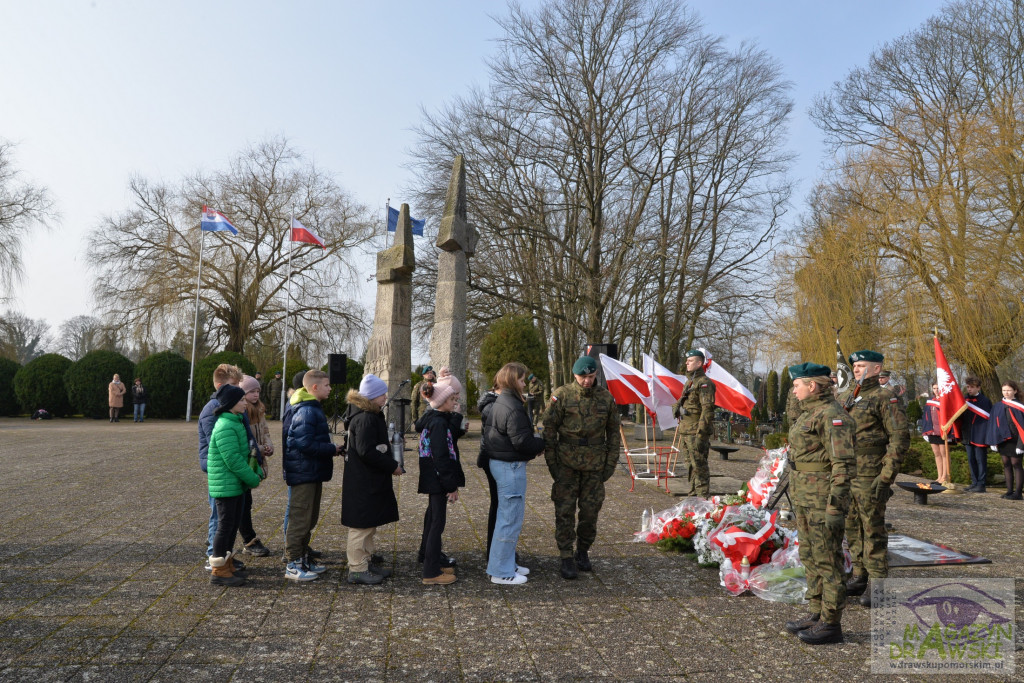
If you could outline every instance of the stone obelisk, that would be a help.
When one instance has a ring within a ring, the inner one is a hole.
[[[415,266],[411,219],[408,204],[402,204],[395,234],[394,245],[378,253],[376,277],[377,285],[376,306],[372,331],[366,354],[365,373],[375,374],[388,384],[390,396],[394,396],[402,381],[410,379],[411,369],[411,279]],[[411,388],[407,385],[397,394],[397,398],[410,398]]]
[[[467,375],[466,331],[467,297],[467,259],[474,254],[478,236],[474,227],[467,220],[464,158],[460,154],[455,160],[436,243],[441,250],[438,259],[438,272],[435,299],[435,313],[430,348],[431,363],[436,370],[446,365],[463,385],[463,411],[465,407]]]

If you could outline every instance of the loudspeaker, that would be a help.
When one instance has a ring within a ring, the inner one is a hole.
[[[590,356],[599,361],[599,354],[603,354],[618,361],[618,349],[617,344],[613,343],[608,344],[588,344],[586,348],[586,355]]]
[[[328,369],[329,381],[332,385],[336,384],[340,385],[347,381],[347,354],[329,354],[328,359]]]

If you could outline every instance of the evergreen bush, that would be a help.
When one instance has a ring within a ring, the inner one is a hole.
[[[548,350],[546,345],[530,316],[505,316],[492,323],[490,331],[482,342],[480,350],[480,369],[489,385],[498,370],[508,362],[521,362],[546,385],[549,377]]]
[[[15,361],[7,358],[0,358],[0,415],[5,416],[14,416],[21,413],[19,403],[14,388],[14,378],[21,365]]]
[[[109,414],[108,386],[114,374],[118,374],[125,387],[123,401],[129,414],[131,402],[130,388],[134,375],[134,364],[127,358],[116,352],[104,350],[96,350],[88,353],[68,368],[65,374],[64,379],[68,399],[72,408],[75,412],[91,418],[106,418]]]
[[[167,419],[175,419],[185,417],[188,388],[188,379],[190,363],[176,351],[169,350],[148,356],[136,366],[135,373],[142,381],[143,386],[146,390],[146,416]]]
[[[211,355],[196,363],[193,384],[193,414],[198,415],[202,408],[209,400],[214,391],[213,384],[213,373],[217,366],[223,363],[237,366],[246,374],[253,375],[256,371],[255,365],[241,353],[228,351],[222,351]],[[268,375],[272,377],[273,371]]]
[[[72,364],[71,360],[59,354],[44,354],[28,363],[17,371],[14,378],[14,390],[23,412],[31,413],[40,408],[44,408],[55,417],[62,417],[71,413],[71,407],[64,381],[64,375]]]

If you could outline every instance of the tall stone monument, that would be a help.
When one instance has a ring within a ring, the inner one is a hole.
[[[431,363],[436,370],[447,365],[463,385],[463,401],[466,397],[467,364],[466,343],[467,281],[467,259],[474,254],[478,238],[476,230],[467,220],[464,158],[460,154],[455,160],[436,243],[441,250],[438,259],[438,272],[435,299],[435,313],[430,348]]]
[[[393,396],[403,380],[409,379],[411,372],[411,280],[415,265],[411,218],[408,204],[402,204],[395,234],[394,245],[378,253],[376,277],[377,285],[376,306],[372,331],[366,353],[365,372],[375,374],[388,384],[389,396]],[[397,394],[397,398],[410,398],[411,388],[407,385]]]

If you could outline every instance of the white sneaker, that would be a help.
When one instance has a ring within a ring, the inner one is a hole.
[[[525,584],[528,578],[524,575],[518,573],[511,577],[501,577],[491,576],[490,581],[495,584],[504,585],[516,585]]]
[[[526,576],[530,574],[530,570],[529,568],[517,565],[515,570],[518,575]]]

